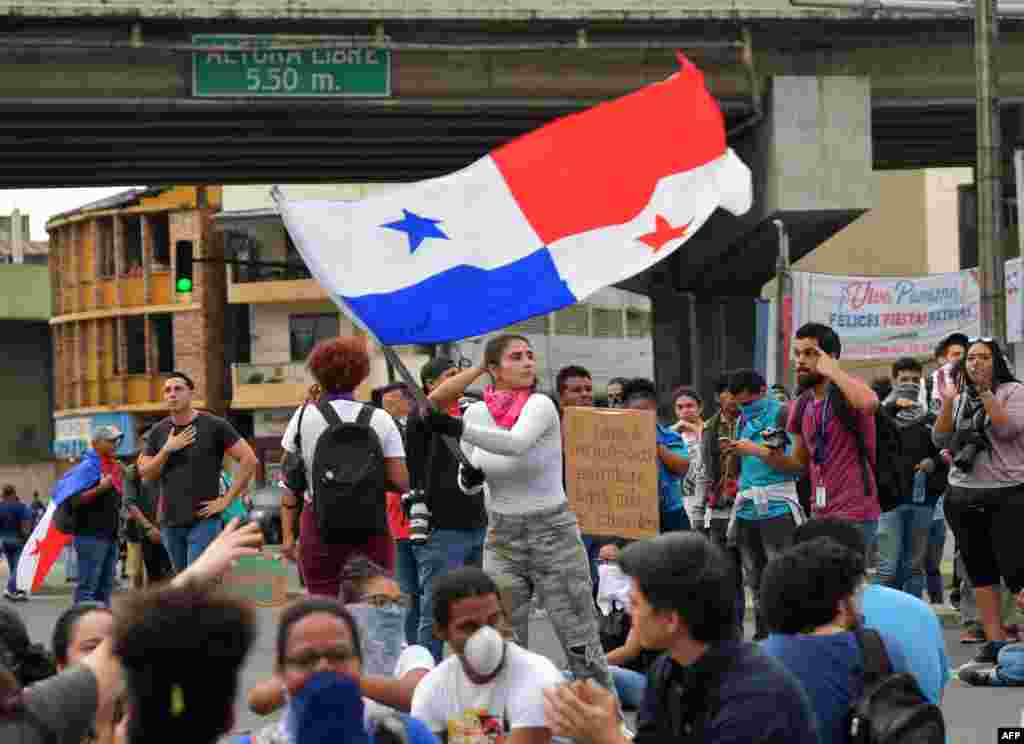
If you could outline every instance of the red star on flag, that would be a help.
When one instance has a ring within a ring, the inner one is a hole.
[[[652,248],[655,254],[667,243],[671,241],[685,236],[692,221],[685,224],[679,227],[672,227],[668,220],[659,214],[656,217],[656,224],[655,231],[640,236],[636,239]]]

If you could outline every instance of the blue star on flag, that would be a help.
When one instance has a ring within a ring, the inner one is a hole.
[[[381,225],[381,227],[406,233],[409,240],[410,254],[414,254],[425,239],[433,238],[451,240],[437,225],[442,221],[420,216],[403,208],[403,219]]]

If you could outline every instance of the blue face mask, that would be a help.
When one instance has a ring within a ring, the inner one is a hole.
[[[289,700],[289,711],[284,726],[291,742],[312,741],[343,741],[349,744],[369,744],[364,721],[364,708],[358,684],[349,677],[329,672],[320,672],[311,676],[300,691]]]
[[[766,396],[746,404],[740,405],[740,410],[745,420],[749,421],[757,418],[767,411],[772,402]]]

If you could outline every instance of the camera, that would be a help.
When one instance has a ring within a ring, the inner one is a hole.
[[[953,465],[962,472],[968,473],[972,470],[974,462],[978,454],[987,449],[989,445],[987,438],[982,434],[975,431],[965,432],[958,437],[958,446],[952,460]]]
[[[414,489],[402,495],[402,507],[409,519],[410,535],[409,539],[412,543],[422,545],[428,540],[431,530],[431,512],[426,500],[425,492],[421,489]]]
[[[765,446],[772,450],[783,450],[789,445],[790,441],[788,433],[782,428],[769,427],[763,430],[762,435],[762,441]]]

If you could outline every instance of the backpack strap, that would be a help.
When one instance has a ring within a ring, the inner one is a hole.
[[[329,427],[341,426],[345,422],[342,422],[336,410],[330,402],[325,400],[319,400],[317,403],[318,410],[326,421]],[[362,411],[359,415],[362,416]]]
[[[296,447],[296,451],[301,458],[302,455],[302,437],[301,433],[304,414],[309,403],[304,402],[300,410],[294,440]]]
[[[363,404],[357,416],[355,423],[362,427],[371,428],[371,422],[374,411],[373,407]]]
[[[862,470],[862,480],[866,500],[870,500],[871,491],[869,481],[869,477],[875,478],[875,471],[872,467],[864,438],[848,402],[840,389],[835,384],[830,384],[827,395],[832,397],[834,413],[842,424],[852,436],[858,451]]]
[[[865,690],[893,673],[891,662],[881,636],[876,630],[861,627],[857,627],[854,631],[855,636],[863,654],[863,674]]]

